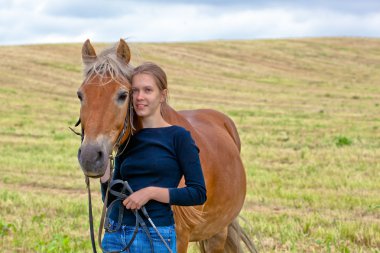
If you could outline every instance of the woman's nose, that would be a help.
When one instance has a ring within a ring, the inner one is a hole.
[[[140,92],[136,94],[136,100],[142,100],[143,98],[142,94]]]

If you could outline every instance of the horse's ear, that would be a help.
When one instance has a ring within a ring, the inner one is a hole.
[[[84,64],[89,63],[95,61],[97,57],[96,54],[94,47],[91,44],[89,39],[87,39],[83,45],[82,48],[82,60]]]
[[[121,59],[127,64],[131,61],[130,60],[131,56],[129,47],[125,41],[124,39],[120,39],[120,41],[117,48],[117,56]]]

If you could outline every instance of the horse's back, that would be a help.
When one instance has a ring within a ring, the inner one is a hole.
[[[180,114],[188,121],[198,134],[203,135],[202,137],[208,138],[208,136],[215,136],[219,133],[220,134],[223,132],[227,133],[232,139],[240,153],[241,148],[241,144],[237,129],[233,121],[226,115],[222,113],[215,110],[209,109],[199,109],[197,110],[187,110],[179,111]]]

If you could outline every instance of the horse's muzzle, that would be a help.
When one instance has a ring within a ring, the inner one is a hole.
[[[105,172],[109,162],[108,155],[108,151],[105,146],[99,143],[82,143],[82,144],[78,151],[78,160],[83,171],[85,175],[89,177],[96,178],[103,176]]]

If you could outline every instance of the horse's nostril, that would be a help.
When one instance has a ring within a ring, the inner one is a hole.
[[[101,161],[103,158],[103,152],[102,151],[98,151],[97,161]]]
[[[81,154],[81,148],[79,148],[78,151],[78,158]]]

